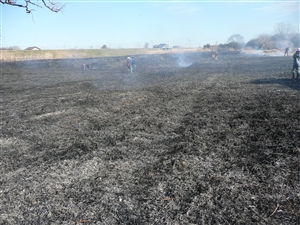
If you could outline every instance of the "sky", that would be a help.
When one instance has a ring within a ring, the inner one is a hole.
[[[260,0],[218,1],[153,1],[149,0],[137,1],[108,1],[96,0],[92,1],[84,0],[63,1],[55,0],[64,6],[62,12],[56,13],[52,12],[46,8],[28,7],[34,10],[31,14],[27,14],[24,8],[0,4],[1,33],[0,40],[1,47],[19,46],[22,50],[33,45],[43,49],[97,49],[105,45],[110,48],[144,48],[146,42],[150,47],[162,43],[166,43],[172,46],[177,45],[190,48],[201,47],[206,44],[220,44],[226,43],[231,35],[241,34],[246,42],[262,34],[274,34],[275,28],[278,23],[283,22],[292,26],[299,33],[299,23],[300,5],[299,0],[281,1]],[[23,3],[23,0],[19,0],[18,3]],[[40,0],[35,3],[41,4]]]

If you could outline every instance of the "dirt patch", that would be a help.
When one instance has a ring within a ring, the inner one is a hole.
[[[291,79],[292,58],[244,55],[237,53],[222,53],[217,60],[213,60],[210,53],[197,53],[182,54],[137,55],[137,73],[127,73],[125,57],[28,61],[2,63],[1,101],[0,204],[0,224],[243,224],[298,224],[300,217],[300,103],[300,82]],[[92,69],[82,70],[82,63],[89,63]]]

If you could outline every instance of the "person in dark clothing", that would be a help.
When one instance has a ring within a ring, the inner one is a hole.
[[[131,62],[132,72],[136,72],[136,62],[134,57],[132,57]]]
[[[285,48],[284,56],[288,56],[289,48],[288,46],[287,48]]]
[[[295,78],[299,79],[300,73],[300,48],[298,48],[294,54],[293,57],[294,61],[293,66],[293,78]]]

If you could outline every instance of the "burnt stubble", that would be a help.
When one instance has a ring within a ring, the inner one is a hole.
[[[213,60],[208,53],[200,53],[149,55],[137,55],[137,73],[128,73],[125,63],[127,57],[114,57],[87,59],[72,59],[14,62],[1,62],[1,99],[0,216],[0,224],[243,224],[299,224],[300,216],[300,82],[291,79],[292,58],[247,55],[223,52],[219,54],[218,60]],[[90,69],[82,70],[82,63],[90,63]]]

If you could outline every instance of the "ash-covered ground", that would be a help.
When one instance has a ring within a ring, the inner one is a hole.
[[[246,55],[235,53],[220,53],[218,60],[213,60],[208,53],[188,53],[190,54],[136,55],[137,73],[127,73],[126,57],[118,57],[12,62],[1,62],[1,85],[0,224],[173,224],[300,224],[300,82],[292,79],[292,57],[277,57]],[[82,70],[82,63],[89,63],[92,69]]]

